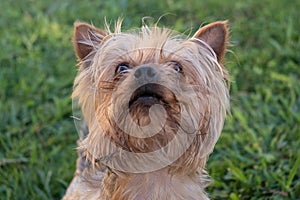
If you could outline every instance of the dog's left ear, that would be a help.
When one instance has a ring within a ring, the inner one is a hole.
[[[106,33],[88,24],[79,22],[75,22],[74,25],[74,30],[73,43],[76,55],[79,60],[80,61],[87,60],[91,53],[96,47],[100,45],[101,42],[106,35]],[[87,63],[85,63],[85,65],[90,65]]]
[[[201,28],[197,31],[193,37],[199,39],[203,41],[211,47],[215,53],[217,57],[218,62],[221,63],[224,57],[226,51],[226,47],[228,43],[229,34],[228,21],[218,21],[207,25]]]

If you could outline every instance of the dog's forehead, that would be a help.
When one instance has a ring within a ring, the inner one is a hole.
[[[188,50],[190,41],[186,38],[181,35],[177,34],[177,35],[167,29],[168,30],[160,29],[155,29],[151,31],[147,29],[149,31],[144,31],[132,33],[130,32],[128,33],[126,32],[113,35],[108,39],[100,50],[102,54],[113,55],[115,59],[126,59],[130,61],[139,62],[154,62],[158,59],[175,58],[173,57],[185,56],[182,52]]]
[[[173,46],[187,39],[185,36],[167,28],[151,27],[146,26],[142,26],[142,28],[138,29],[121,32],[115,33],[110,34],[108,37],[110,42],[112,42],[121,45],[126,45],[128,49],[129,48],[133,48],[131,49],[138,48],[160,48],[172,42]]]

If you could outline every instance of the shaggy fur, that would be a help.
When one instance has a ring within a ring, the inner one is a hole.
[[[76,53],[79,60],[79,72],[75,80],[72,98],[77,101],[81,108],[88,132],[79,141],[77,168],[74,179],[68,189],[64,199],[138,200],[143,199],[156,200],[171,199],[209,199],[204,191],[209,181],[204,169],[207,159],[219,137],[222,129],[226,113],[229,108],[229,78],[227,70],[222,65],[228,39],[228,30],[227,21],[213,23],[201,28],[190,38],[175,34],[168,29],[164,28],[143,26],[138,31],[125,33],[121,32],[121,22],[117,22],[114,33],[109,30],[103,31],[84,23],[75,22],[75,29],[73,41]]]

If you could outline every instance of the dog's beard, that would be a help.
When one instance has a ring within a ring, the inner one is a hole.
[[[114,97],[116,99],[124,99],[124,96],[128,96],[128,101],[115,101],[115,108],[113,113],[118,113],[115,115],[110,115],[110,121],[114,134],[118,135],[116,143],[126,150],[134,152],[140,152],[145,153],[157,150],[168,144],[173,138],[179,128],[180,120],[180,105],[172,91],[166,87],[159,84],[149,83],[138,88],[134,91],[123,90]]]
[[[149,83],[140,87],[134,91],[131,97],[128,105],[129,107],[129,112],[133,120],[136,124],[140,126],[144,126],[148,125],[151,121],[149,114],[149,110],[152,106],[157,105],[161,105],[165,109],[167,113],[167,117],[175,117],[178,113],[179,105],[172,91],[169,89],[161,85],[153,83]]]

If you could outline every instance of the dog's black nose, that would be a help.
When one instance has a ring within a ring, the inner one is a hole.
[[[155,69],[153,67],[149,66],[142,66],[138,68],[134,73],[134,77],[138,80],[146,81],[150,81],[154,79],[156,77],[157,73]]]

